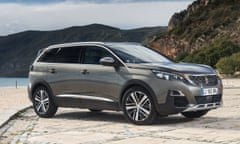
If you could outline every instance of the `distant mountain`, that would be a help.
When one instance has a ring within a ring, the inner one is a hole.
[[[116,28],[104,25],[96,24],[92,24],[86,26],[72,27],[60,30],[52,31],[27,31],[15,34],[0,37],[0,77],[26,77],[28,73],[29,66],[33,61],[36,56],[38,50],[46,47],[53,44],[69,42],[92,41],[97,41],[122,42],[120,41],[129,42],[144,42],[144,40],[150,41],[148,39],[153,39],[152,37],[163,33],[166,31],[166,27],[159,27],[143,28],[128,30],[123,30]]]

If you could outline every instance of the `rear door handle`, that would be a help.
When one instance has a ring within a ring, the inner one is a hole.
[[[84,70],[83,69],[81,73],[85,75],[90,73],[89,72],[89,71],[85,69]]]
[[[48,68],[48,72],[52,73],[56,73],[56,70],[53,68],[49,69]]]

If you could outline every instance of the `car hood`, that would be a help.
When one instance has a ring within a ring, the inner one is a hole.
[[[159,70],[168,71],[178,72],[182,73],[199,74],[214,74],[216,73],[214,69],[212,67],[205,65],[198,64],[184,63],[180,63],[168,62],[166,63],[152,63],[134,64],[127,64],[129,68],[149,69]]]

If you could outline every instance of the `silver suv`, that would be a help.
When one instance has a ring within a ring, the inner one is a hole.
[[[204,115],[210,110],[220,107],[222,103],[222,84],[221,80],[217,75],[214,69],[209,66],[197,64],[183,63],[176,63],[159,53],[153,50],[136,43],[113,43],[91,42],[81,42],[79,43],[69,43],[49,46],[41,51],[30,68],[29,76],[30,82],[28,87],[29,91],[29,98],[32,100],[34,109],[37,115],[41,117],[52,117],[56,112],[58,107],[66,107],[87,108],[91,111],[98,112],[105,110],[123,111],[126,118],[131,122],[135,124],[152,124],[157,116],[165,116],[179,113],[188,118],[198,118]]]

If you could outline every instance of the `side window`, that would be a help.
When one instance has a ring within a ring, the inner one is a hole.
[[[43,62],[56,63],[79,63],[80,49],[81,51],[80,47],[69,47],[67,48],[59,48],[53,49],[45,53],[39,61]]]
[[[79,63],[80,49],[79,47],[72,47],[70,48],[59,48],[56,54],[56,58],[55,58],[57,63]]]
[[[41,62],[46,62],[51,63],[55,62],[55,57],[58,50],[57,48],[55,49],[51,49],[47,51],[40,57],[38,61]]]
[[[106,57],[113,57],[112,54],[103,48],[94,46],[90,46],[92,47],[86,47],[84,56],[83,60],[83,64],[100,64],[99,62],[101,58]]]

